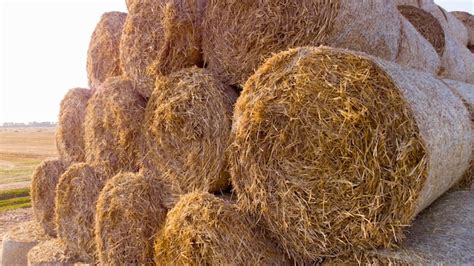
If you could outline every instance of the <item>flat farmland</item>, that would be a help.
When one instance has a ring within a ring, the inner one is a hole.
[[[44,160],[57,157],[57,153],[55,145],[55,128],[0,128],[0,190],[28,187],[31,180],[31,176],[36,166]]]

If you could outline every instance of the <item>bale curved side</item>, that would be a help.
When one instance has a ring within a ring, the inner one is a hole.
[[[106,265],[124,265],[128,264],[149,265],[153,264],[153,237],[164,222],[167,212],[174,204],[179,194],[172,185],[165,182],[158,176],[142,173],[122,173],[109,180],[100,195],[97,205],[95,230],[97,250],[100,263]]]
[[[122,77],[111,78],[101,85],[99,89],[90,100],[87,107],[85,122],[86,162],[95,165],[101,165],[108,176],[112,176],[119,171],[135,171],[138,167],[138,152],[141,139],[141,132],[142,124],[146,102],[135,89],[131,81]]]
[[[103,14],[94,31],[90,40],[87,58],[87,71],[90,87],[95,88],[98,86],[108,78],[113,77],[120,76],[122,72],[120,64],[119,51],[119,46],[124,24],[127,14],[120,12],[108,12]]]
[[[61,159],[72,162],[83,162],[85,158],[84,127],[84,119],[85,119],[87,103],[92,95],[91,90],[87,89],[76,88],[70,90],[65,96],[61,102],[57,128],[56,133],[56,146]]]
[[[56,236],[56,228],[54,223],[55,217],[54,208],[55,210],[55,203],[56,187],[60,177],[67,169],[68,164],[58,159],[48,160],[42,162],[35,170],[32,176],[31,192],[31,196],[33,211],[35,218],[49,236]]]
[[[213,192],[224,190],[229,186],[229,178],[225,156],[225,151],[228,146],[231,127],[233,100],[228,93],[229,89],[205,70],[194,67],[174,73],[168,77],[158,79],[155,90],[148,103],[145,115],[145,140],[146,146],[143,157],[143,168],[156,172],[167,171],[166,177],[177,183],[183,191],[203,190]]]
[[[94,223],[96,202],[99,194],[105,184],[106,177],[88,164],[83,163],[79,163],[71,166],[61,177],[57,186],[56,199],[56,206],[55,210],[56,214],[56,224],[59,238],[63,241],[65,245],[79,257],[87,260],[94,261],[96,256],[96,250],[94,238]]]
[[[233,204],[208,193],[202,192],[194,192],[181,197],[177,204],[169,213],[166,222],[161,231],[157,234],[155,246],[155,261],[157,265],[291,265],[291,263],[279,249],[266,237],[264,231],[256,225],[256,221],[242,212]]]
[[[321,256],[341,255],[356,249],[364,249],[382,246],[389,247],[403,237],[403,231],[416,215],[457,182],[468,167],[471,154],[470,138],[472,131],[468,114],[461,101],[439,80],[428,74],[402,68],[397,65],[366,55],[339,49],[307,47],[277,54],[265,63],[247,83],[236,105],[231,146],[229,152],[232,180],[241,208],[257,213],[286,249],[297,260],[314,260]]]
[[[454,12],[450,12],[452,14],[462,22],[463,22],[467,29],[468,33],[468,43],[467,47],[469,48],[471,52],[474,52],[474,16],[467,12],[463,12],[458,11]]]

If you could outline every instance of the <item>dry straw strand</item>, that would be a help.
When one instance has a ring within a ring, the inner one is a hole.
[[[174,204],[180,192],[171,185],[165,182],[159,176],[141,172],[142,173],[121,173],[109,180],[100,195],[97,205],[95,230],[98,255],[100,263],[106,265],[123,265],[128,264],[149,265],[153,264],[153,240],[156,232],[164,222],[167,212]]]
[[[58,159],[48,160],[42,162],[35,170],[32,176],[31,192],[31,196],[33,208],[33,211],[35,218],[49,236],[56,236],[55,220],[55,216],[54,212],[55,208],[55,203],[56,187],[60,177],[66,170],[68,166],[68,164]]]
[[[71,251],[66,246],[62,240],[58,239],[50,239],[39,244],[31,249],[28,253],[28,265],[33,266],[56,265],[73,265],[76,263],[80,262]]]
[[[127,14],[120,12],[108,12],[103,14],[94,31],[90,41],[87,59],[87,70],[90,88],[95,88],[105,81],[107,78],[119,76],[122,74],[119,53],[119,45],[125,21]]]
[[[65,96],[61,102],[58,123],[58,127],[56,133],[56,146],[61,159],[72,162],[81,162],[85,160],[84,126],[84,122],[87,103],[92,94],[90,89],[75,88],[70,90]]]
[[[100,192],[105,184],[106,177],[88,164],[82,163],[78,163],[71,166],[61,177],[57,186],[56,199],[56,221],[58,236],[70,250],[74,251],[74,254],[83,259],[89,261],[94,261],[96,248],[95,245],[94,231],[95,205]]]
[[[460,179],[469,164],[471,127],[467,111],[460,100],[440,81],[431,75],[413,70],[405,70],[394,64],[359,53],[339,49],[307,47],[277,54],[266,62],[247,82],[235,108],[232,142],[229,152],[232,180],[241,207],[258,214],[295,260],[314,260],[321,256],[340,255],[354,250],[381,246],[390,247],[403,237],[403,230],[421,210],[425,208]]]
[[[225,157],[225,150],[228,146],[231,127],[233,96],[229,94],[231,90],[203,69],[192,67],[175,73],[167,77],[157,79],[155,90],[148,103],[145,116],[145,124],[146,132],[145,140],[146,146],[143,157],[143,168],[158,172],[169,172],[166,176],[173,182],[177,182],[183,191],[191,191],[196,189],[214,192],[227,189],[229,182]]]
[[[141,131],[146,102],[135,89],[131,81],[122,77],[111,78],[101,85],[98,90],[89,101],[85,121],[86,162],[95,165],[100,165],[109,177],[121,171],[135,171],[138,167],[138,152],[141,139]]]
[[[291,265],[290,261],[283,254],[269,239],[265,238],[265,233],[256,224],[256,220],[245,214],[233,204],[208,193],[204,192],[193,192],[182,197],[169,213],[164,226],[157,236],[155,247],[155,261],[157,265]]]

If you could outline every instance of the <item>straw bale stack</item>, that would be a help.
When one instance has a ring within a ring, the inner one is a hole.
[[[95,208],[99,193],[105,184],[106,176],[86,163],[78,163],[69,167],[67,171],[62,175],[57,186],[55,203],[56,223],[58,236],[71,251],[79,257],[87,260],[94,261],[96,249],[94,235]]]
[[[89,86],[92,88],[96,88],[108,78],[113,77],[120,76],[122,73],[119,54],[119,46],[124,24],[127,14],[120,12],[108,12],[103,14],[94,31],[90,41],[87,58],[87,70],[89,82]]]
[[[148,103],[145,115],[145,140],[146,146],[143,157],[143,168],[156,172],[169,172],[166,176],[172,182],[177,182],[183,191],[203,190],[213,192],[224,190],[229,186],[229,178],[225,156],[225,151],[228,146],[231,126],[233,102],[236,98],[235,93],[211,75],[205,70],[194,67],[174,73],[168,77],[157,79],[155,90]]]
[[[469,114],[462,101],[440,80],[429,74],[402,68],[392,63],[354,52],[329,48],[307,48],[296,49],[278,54],[267,61],[246,84],[234,111],[233,140],[229,152],[232,179],[240,207],[258,214],[295,260],[315,260],[322,256],[340,255],[354,250],[378,247],[390,247],[403,238],[403,230],[417,214],[460,180],[468,167],[472,153],[472,130]]]
[[[468,32],[468,39],[469,39],[467,47],[471,50],[470,51],[474,53],[474,16],[471,14],[467,12],[455,11],[457,12],[451,12],[451,14],[452,14],[462,22],[463,22]]]
[[[121,170],[126,171],[136,171],[138,168],[138,155],[140,143],[142,140],[141,133],[141,129],[146,103],[145,99],[136,91],[135,87],[131,81],[122,77],[118,77],[109,79],[99,87],[98,91],[93,95],[88,104],[86,113],[85,122],[86,162],[92,165],[100,165],[109,178]]]
[[[54,223],[55,217],[55,205],[56,187],[60,177],[67,169],[68,164],[58,159],[48,160],[42,162],[35,170],[32,176],[31,195],[34,217],[43,228],[48,235],[52,236],[56,236],[56,228]]]
[[[256,225],[256,221],[241,211],[233,204],[208,193],[204,192],[193,192],[182,197],[168,215],[165,225],[157,235],[155,247],[155,261],[157,265],[293,265],[282,252],[265,236],[265,232]]]
[[[68,91],[61,103],[58,122],[58,127],[56,133],[56,146],[61,159],[71,162],[81,162],[85,160],[84,126],[84,122],[87,103],[92,94],[90,89],[75,88]]]
[[[97,250],[100,263],[104,265],[153,265],[153,241],[155,233],[163,224],[168,211],[175,203],[179,195],[179,191],[173,185],[168,183],[160,176],[142,172],[137,174],[131,173],[121,173],[109,180],[101,193],[97,204],[95,229]]]

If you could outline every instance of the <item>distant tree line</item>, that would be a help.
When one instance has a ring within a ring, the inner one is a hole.
[[[4,122],[0,127],[5,128],[22,128],[27,127],[25,128],[44,127],[55,127],[57,123],[53,122],[38,122],[34,121],[34,122],[23,123],[9,122]]]

